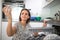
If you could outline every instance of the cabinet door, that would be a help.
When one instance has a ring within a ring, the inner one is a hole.
[[[42,5],[42,7],[44,7],[51,3],[51,2],[55,0],[43,0]]]

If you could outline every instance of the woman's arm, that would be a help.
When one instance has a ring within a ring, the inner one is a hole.
[[[14,27],[16,26],[12,27],[12,19],[9,19],[8,17],[8,23],[6,31],[8,36],[13,36],[16,32],[16,27]]]
[[[7,16],[8,20],[7,28],[6,31],[8,36],[12,36],[16,31],[16,27],[12,27],[12,21],[11,10],[9,7],[10,6],[5,6],[3,9],[4,14]]]

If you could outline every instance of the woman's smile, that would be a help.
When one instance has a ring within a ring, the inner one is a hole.
[[[28,14],[29,13],[25,10],[21,12],[21,19],[23,20],[27,20],[29,18]]]

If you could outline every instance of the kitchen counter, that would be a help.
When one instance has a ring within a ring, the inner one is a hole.
[[[54,32],[54,28],[52,27],[36,27],[28,29],[32,32],[44,32],[53,33]]]
[[[57,25],[60,26],[60,21],[51,20],[53,21],[48,21],[47,24]],[[32,22],[36,22],[34,23],[38,22],[42,22],[43,24],[43,20],[39,21],[29,21]],[[3,22],[7,22],[7,19],[2,19]],[[11,21],[14,22],[18,22],[16,21]]]
[[[57,25],[60,26],[60,21],[57,21],[53,20],[55,21],[49,21],[48,23],[53,25]]]

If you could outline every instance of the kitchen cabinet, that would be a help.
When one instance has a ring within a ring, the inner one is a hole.
[[[56,5],[60,4],[60,0],[52,0],[48,1],[44,1],[42,4],[43,4],[42,7],[44,8],[49,7],[47,8],[51,7],[50,8],[55,6]]]
[[[44,7],[50,4],[50,3],[54,1],[55,0],[43,0],[42,3],[42,7]]]

